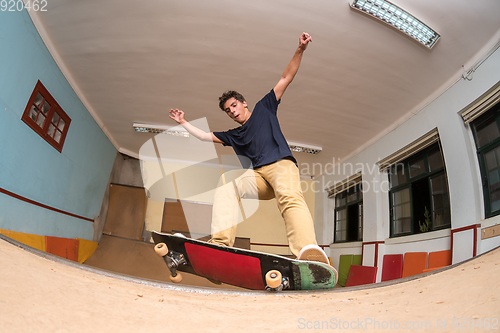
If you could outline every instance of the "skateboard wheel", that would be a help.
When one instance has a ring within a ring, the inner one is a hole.
[[[178,271],[176,275],[177,276],[172,276],[171,274],[170,279],[173,283],[180,283],[182,280],[182,276]]]
[[[163,257],[168,254],[169,251],[167,245],[164,243],[157,243],[155,247],[155,251],[159,256]]]
[[[272,270],[266,273],[266,282],[268,287],[273,289],[277,288],[281,285],[282,279],[282,273],[277,270]]]

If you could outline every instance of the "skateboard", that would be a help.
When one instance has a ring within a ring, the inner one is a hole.
[[[252,290],[264,290],[271,291],[332,289],[336,284],[338,277],[336,270],[332,267],[323,263],[291,259],[281,256],[254,251],[217,245],[188,238],[178,234],[172,235],[163,233],[153,232],[152,236],[155,243],[155,252],[163,258],[167,265],[171,274],[170,278],[172,282],[179,283],[182,279],[181,271],[193,274],[216,281]]]

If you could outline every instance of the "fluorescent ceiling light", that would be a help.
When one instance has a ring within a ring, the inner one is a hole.
[[[432,48],[441,36],[437,32],[401,8],[385,0],[354,0],[350,6],[350,7],[373,17],[387,24],[411,37],[427,47]]]
[[[177,126],[175,130],[172,129],[173,127],[162,125],[154,125],[148,124],[134,123],[133,127],[137,132],[148,133],[160,134],[161,133],[175,136],[188,137],[191,135],[185,129],[181,129]],[[298,143],[289,142],[288,144],[291,150],[295,152],[303,152],[313,154],[317,154],[322,151],[322,147],[307,145],[302,144]]]
[[[133,127],[137,132],[150,133],[160,134],[160,133],[172,135],[175,136],[188,137],[191,135],[187,131],[178,127],[174,130],[170,126],[158,125],[143,124],[139,123],[135,123],[134,122]]]
[[[289,148],[292,150],[290,151],[299,152],[303,152],[313,154],[317,154],[322,151],[322,147],[313,146],[309,145],[306,145],[298,143],[288,142]]]

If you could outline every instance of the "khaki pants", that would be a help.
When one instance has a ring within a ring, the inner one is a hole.
[[[299,171],[294,162],[285,159],[256,169],[236,172],[232,171],[224,173],[216,190],[214,199],[212,223],[212,239],[208,242],[228,246],[233,246],[236,234],[236,225],[244,219],[245,215],[249,216],[255,211],[258,204],[257,200],[252,200],[253,205],[242,207],[240,198],[266,200],[276,198],[279,210],[284,219],[290,250],[297,257],[302,247],[311,244],[317,244],[314,229],[314,224],[309,210],[306,204],[300,185],[300,178]]]

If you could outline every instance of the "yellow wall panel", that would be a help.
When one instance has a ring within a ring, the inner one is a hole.
[[[94,252],[97,248],[98,244],[99,243],[91,241],[77,238],[79,242],[78,255],[78,262],[80,263],[84,263]]]
[[[1,229],[0,228],[0,233],[8,237],[20,242],[24,244],[42,251],[46,251],[45,241],[45,237],[43,236],[36,235]]]

